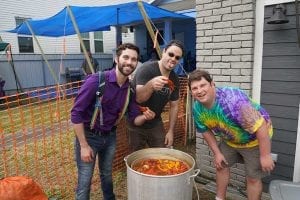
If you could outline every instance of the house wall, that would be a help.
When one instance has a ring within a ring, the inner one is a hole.
[[[137,46],[139,46],[140,50],[140,55],[144,56],[143,57],[143,59],[147,59],[147,41],[146,37],[147,33],[147,29],[142,25],[137,25],[139,26],[135,26],[135,34],[136,32],[134,40]]]
[[[173,21],[171,22],[172,30],[172,35],[175,37],[171,39],[177,39],[181,40],[184,44],[185,50],[186,52],[190,51],[192,56],[195,56],[195,54],[196,40],[195,42],[196,34],[195,36],[196,31],[195,22],[192,20],[179,20],[177,21]],[[135,27],[135,40],[134,38],[135,43],[139,46],[144,59],[147,60],[149,55],[147,55],[147,30],[145,26],[144,25],[140,25]],[[164,22],[159,22],[161,23],[155,23],[156,28],[160,30],[164,30]],[[180,36],[180,38],[176,38],[176,36]],[[163,49],[163,45],[162,44],[161,49],[162,50]]]
[[[275,5],[270,5],[265,7],[264,12],[265,21],[264,26],[264,36],[262,64],[261,89],[261,103],[269,112],[273,122],[274,132],[272,143],[272,152],[278,154],[277,158],[276,167],[271,176],[267,177],[265,181],[269,181],[275,179],[293,181],[293,172],[300,170],[295,168],[294,167],[296,154],[295,153],[297,137],[297,131],[299,118],[300,86],[300,49],[297,42],[297,37],[295,9],[295,2],[283,4],[286,9],[286,15],[289,22],[285,24],[267,24],[273,13],[273,9]]]
[[[153,5],[159,5],[159,7],[169,10],[176,11],[191,9],[194,9],[195,7],[195,0],[186,0],[172,1],[160,0],[162,1],[155,1],[154,0]]]
[[[250,95],[252,88],[253,49],[254,41],[254,22],[255,0],[196,0],[196,7],[197,14],[196,23],[196,52],[197,68],[205,69],[211,73],[217,86],[234,86],[242,89]],[[201,171],[201,174],[209,178],[215,178],[215,169],[213,165],[213,156],[202,137],[198,133],[196,140],[197,164]],[[232,168],[230,181],[232,185],[240,187],[245,187],[245,181],[243,165],[237,164]]]
[[[266,108],[272,118],[274,129],[274,135],[272,141],[272,153],[277,153],[277,161],[275,169],[264,181],[265,190],[267,190],[269,181],[276,179],[299,181],[299,150],[297,156],[297,133],[299,135],[299,87],[299,57],[300,53],[296,43],[295,16],[294,1],[290,0],[266,0],[262,1],[246,0],[236,0],[218,1],[207,0],[203,1],[196,1],[197,19],[197,45],[196,49],[197,55],[197,67],[206,69],[211,73],[218,86],[226,85],[239,87],[243,89]],[[215,173],[212,154],[209,150],[201,135],[197,135],[197,163],[200,168],[203,175],[211,178],[215,178]],[[289,24],[285,24],[272,26],[266,24],[266,22],[272,14],[272,7],[279,3],[287,3],[287,15],[290,20]],[[234,186],[241,187],[245,187],[244,179],[243,165],[237,165],[232,169],[230,182]],[[254,38],[255,40],[255,53],[254,50]]]
[[[191,20],[185,21],[186,20],[182,20],[180,21],[173,21],[172,23],[172,27],[173,31],[172,34],[175,35],[175,40],[176,39],[183,39],[184,46],[186,51],[186,53],[190,51],[192,56],[194,57],[196,53],[196,24],[195,22]],[[183,11],[194,12],[195,12],[196,4],[196,0],[175,0],[177,1],[171,0],[156,0],[151,3],[161,8],[173,11],[179,13],[186,13]],[[178,35],[182,38],[176,38],[177,34]]]
[[[54,76],[59,80],[60,85],[67,82],[67,81],[65,72],[66,68],[80,68],[82,63],[84,59],[82,54],[70,54],[62,57],[61,55],[55,54],[48,54],[47,57],[49,63],[54,73],[53,75],[44,61],[41,55],[37,54],[19,54],[17,55],[13,55],[14,67],[17,77],[21,86],[25,90],[33,89],[35,88],[44,87],[56,84]],[[0,57],[0,71],[3,78],[6,82],[4,88],[6,95],[14,94],[17,90],[16,81],[13,69],[11,65],[7,62],[6,57]],[[98,61],[100,70],[106,69],[111,67],[113,62],[112,54],[95,54],[93,57]],[[20,87],[18,84],[18,90]]]
[[[189,51],[191,52],[192,56],[195,56],[196,52],[195,50],[196,48],[196,23],[193,21],[191,20],[187,21],[183,20],[175,23],[174,22],[173,29],[175,34],[179,34],[183,33],[184,35],[184,41],[183,41],[186,53]]]
[[[29,18],[36,19],[40,19],[47,18],[54,15],[61,10],[67,5],[66,1],[52,1],[34,0],[36,1],[26,0],[19,1],[11,0],[7,0],[5,1],[0,1],[0,6],[1,10],[0,15],[0,31],[9,30],[15,28],[16,25],[15,20],[16,16]],[[66,52],[69,54],[80,53],[80,44],[78,39],[76,35],[61,37],[57,38],[45,37],[38,37],[38,40],[42,46],[43,50],[46,54],[59,54],[63,53],[63,44],[65,38],[66,46]],[[123,3],[131,2],[134,0],[112,0],[108,1],[104,0],[69,0],[68,3],[70,5],[85,6],[99,6],[103,5]],[[115,48],[115,30],[112,26],[111,31],[104,31],[103,37],[104,43],[104,53],[112,53],[113,48]],[[12,46],[12,51],[15,53],[19,53],[18,45],[17,40],[17,34],[15,34],[4,32],[0,32],[0,37],[1,35],[3,41],[10,43]],[[40,54],[40,51],[35,41],[34,40],[34,53]],[[125,40],[133,41],[133,36],[131,35],[131,39],[125,38]],[[92,52],[94,52],[93,49],[93,45],[91,45]]]

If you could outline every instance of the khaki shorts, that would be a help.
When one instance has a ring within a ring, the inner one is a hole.
[[[250,148],[235,148],[228,146],[224,141],[220,141],[219,147],[224,156],[228,163],[229,167],[236,163],[243,163],[245,167],[245,172],[247,177],[256,178],[256,179],[260,179],[268,175],[268,174],[264,172],[261,170],[260,157],[259,147],[258,146]]]
[[[130,152],[136,151],[147,147],[167,147],[164,143],[165,139],[165,131],[164,126],[162,122],[158,122],[153,128],[147,129],[137,126],[135,126],[128,124],[129,140],[129,146]]]

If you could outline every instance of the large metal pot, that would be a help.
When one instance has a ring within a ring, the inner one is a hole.
[[[127,180],[128,196],[128,200],[192,200],[193,180],[195,176],[197,176],[200,170],[194,170],[195,165],[195,161],[192,156],[188,155],[188,154],[178,150],[165,148],[148,148],[142,150],[136,151],[124,158],[126,164],[127,170]],[[134,161],[148,158],[164,158],[177,159],[182,161],[189,165],[190,169],[180,174],[173,175],[161,176],[149,175],[137,172],[131,168],[132,164]]]

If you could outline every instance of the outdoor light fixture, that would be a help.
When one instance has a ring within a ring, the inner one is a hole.
[[[273,15],[269,20],[267,23],[270,24],[284,24],[289,22],[290,21],[286,18],[285,13],[286,15],[286,8],[281,4],[277,4],[273,9]]]

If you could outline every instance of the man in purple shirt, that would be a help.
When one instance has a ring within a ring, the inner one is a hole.
[[[126,43],[121,45],[117,48],[115,57],[116,67],[109,71],[105,72],[105,87],[103,95],[101,97],[101,108],[98,115],[93,118],[93,113],[95,108],[96,98],[96,94],[99,84],[99,73],[91,75],[84,83],[78,93],[73,107],[71,111],[71,120],[73,124],[76,135],[75,149],[76,155],[76,160],[78,171],[78,180],[76,192],[76,200],[89,200],[90,192],[91,181],[96,161],[96,156],[98,153],[98,159],[101,183],[104,200],[115,200],[115,196],[113,191],[112,172],[112,165],[116,147],[116,125],[126,108],[128,122],[137,125],[142,125],[146,120],[150,120],[155,117],[155,113],[150,110],[141,113],[135,100],[135,94],[130,94],[130,86],[128,77],[135,69],[138,63],[139,51],[138,47],[130,43]]]

